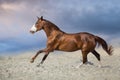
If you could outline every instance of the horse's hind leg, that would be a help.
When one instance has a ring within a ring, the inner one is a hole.
[[[98,59],[99,62],[100,60],[100,55],[97,51],[93,50],[92,52],[94,56]]]
[[[89,52],[83,51],[82,51],[83,63],[84,65],[87,61],[88,62],[87,56]]]
[[[82,50],[82,54],[83,62],[81,63],[77,66],[75,67],[78,68],[84,64],[86,64],[88,62],[87,57],[87,56],[89,52],[83,51]]]
[[[93,50],[92,53],[98,60],[100,63],[99,67],[101,67],[102,66],[100,61],[101,59],[100,60],[100,55],[97,51]]]

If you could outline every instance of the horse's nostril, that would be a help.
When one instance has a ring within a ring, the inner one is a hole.
[[[30,30],[30,34],[31,32],[32,34],[36,32]]]

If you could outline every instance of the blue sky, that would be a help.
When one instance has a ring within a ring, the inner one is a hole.
[[[36,21],[37,20],[36,16],[44,16],[45,19],[49,20],[54,23],[64,31],[69,32],[89,32],[104,38],[106,40],[111,44],[114,45],[120,46],[120,37],[119,39],[120,33],[120,0],[0,0],[0,53],[11,52],[21,51],[28,50],[32,50],[40,48],[40,49],[45,47],[46,45],[46,36],[44,32],[44,31],[37,32],[37,33],[33,35],[29,33],[29,31],[32,26]]]

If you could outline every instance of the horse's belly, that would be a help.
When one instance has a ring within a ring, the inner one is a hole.
[[[71,52],[74,51],[79,50],[80,49],[75,42],[66,42],[66,43],[59,45],[58,50]]]

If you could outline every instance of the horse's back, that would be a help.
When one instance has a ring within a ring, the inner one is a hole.
[[[69,34],[67,33],[68,34],[63,34],[63,36],[59,39],[59,43],[60,43],[58,47],[56,47],[60,50],[67,51],[74,51],[79,50],[83,48],[91,49],[91,48],[95,47],[95,42],[94,35],[90,34],[91,33],[82,32],[80,33]]]

